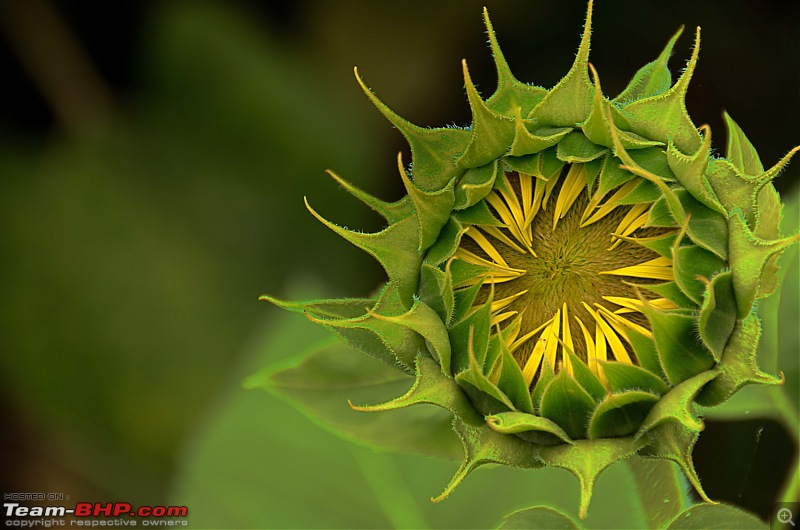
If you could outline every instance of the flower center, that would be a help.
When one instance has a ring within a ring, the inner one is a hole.
[[[508,173],[485,200],[501,221],[501,226],[469,226],[456,253],[457,258],[485,268],[486,273],[464,283],[460,287],[483,282],[475,304],[483,304],[491,296],[492,325],[500,329],[505,343],[520,365],[529,385],[544,366],[572,371],[572,363],[579,359],[603,379],[601,361],[614,361],[637,364],[630,338],[632,331],[650,337],[649,325],[643,313],[643,297],[651,304],[660,308],[675,307],[670,301],[645,294],[644,288],[658,280],[669,281],[673,279],[671,259],[660,255],[641,243],[665,237],[673,231],[645,227],[652,203],[623,204],[624,199],[640,183],[633,181],[625,184],[604,201],[600,193],[589,195],[584,164],[574,164],[546,181],[524,174]]]

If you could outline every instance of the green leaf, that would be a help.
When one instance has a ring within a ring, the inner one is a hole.
[[[727,213],[714,192],[705,174],[709,164],[711,147],[711,130],[706,126],[700,127],[704,132],[703,143],[699,150],[694,154],[690,156],[685,155],[671,143],[667,147],[667,161],[671,170],[680,184],[697,200],[717,213],[726,215]]]
[[[740,508],[723,504],[699,504],[688,509],[676,517],[669,526],[667,530],[707,530],[711,529],[730,530],[743,529],[741,530],[767,529],[768,525],[755,515]]]
[[[703,422],[695,415],[694,404],[694,398],[707,383],[718,376],[718,371],[709,370],[684,381],[673,388],[658,401],[651,410],[637,434],[637,438],[641,437],[651,430],[663,424],[677,424],[694,432],[700,432],[703,428]]]
[[[637,287],[649,290],[658,294],[662,297],[666,298],[676,304],[679,308],[695,310],[697,306],[697,304],[687,297],[674,281],[660,284],[645,285],[637,284]]]
[[[468,369],[470,363],[468,351],[472,349],[478,364],[482,366],[488,350],[491,327],[491,298],[477,310],[469,314],[462,320],[451,326],[448,330],[452,353],[452,373],[457,374]]]
[[[419,294],[420,300],[434,310],[442,322],[449,322],[452,316],[454,309],[454,294],[452,286],[452,276],[443,271],[439,268],[428,263],[423,263],[420,273],[420,283]]]
[[[751,385],[739,389],[730,397],[722,403],[702,409],[702,415],[706,418],[713,420],[728,421],[738,421],[750,419],[770,419],[780,422],[786,422],[787,415],[796,415],[795,411],[791,408],[787,411],[785,407],[786,402],[784,395],[785,389],[781,387],[771,386]],[[786,423],[796,430],[798,423],[796,419]],[[699,401],[698,404],[702,405],[705,401]]]
[[[412,382],[410,378],[336,342],[328,341],[292,362],[293,366],[283,369],[269,368],[248,380],[249,388],[264,387],[290,402],[306,415],[335,433],[352,441],[382,448],[452,457],[458,454],[456,441],[450,432],[451,415],[434,407],[420,407],[380,414],[368,414],[350,409],[348,401],[359,404],[381,402],[406,392]]]
[[[547,357],[544,357],[544,364],[540,370],[538,379],[531,393],[532,401],[534,407],[537,413],[541,413],[541,407],[542,399],[546,390],[555,377],[555,372]]]
[[[504,407],[508,410],[514,410],[515,406],[507,396],[483,373],[483,369],[476,359],[473,344],[473,328],[470,329],[469,343],[467,347],[469,360],[468,369],[456,374],[455,379],[459,385],[466,388],[468,392],[472,389],[468,387],[473,387],[480,393],[485,394],[498,404],[490,406],[480,406],[483,400],[473,399],[476,404],[476,408],[482,412],[500,407],[498,411],[502,411]]]
[[[670,210],[665,197],[662,197],[654,203],[649,212],[647,222],[645,226],[650,227],[665,227],[670,228],[677,227],[678,225]]]
[[[606,389],[596,375],[589,369],[587,365],[571,352],[566,351],[570,359],[574,378],[578,383],[597,403],[606,397],[607,393]]]
[[[581,527],[572,518],[558,510],[547,506],[535,506],[537,507],[528,508],[514,512],[504,517],[503,521],[498,528],[498,530],[529,529],[566,530],[579,530]]]
[[[610,191],[635,177],[631,172],[621,168],[621,160],[614,156],[610,155],[605,158],[599,177],[598,192],[602,197]]]
[[[666,382],[667,379],[660,361],[654,340],[650,337],[644,335],[635,330],[629,329],[627,333],[637,359],[643,368]]]
[[[580,126],[587,139],[598,145],[610,147],[614,146],[611,128],[619,129],[616,133],[625,147],[631,149],[640,149],[662,144],[661,142],[648,140],[636,134],[621,130],[630,128],[629,120],[623,114],[616,105],[609,104],[603,95],[599,77],[595,69],[590,65],[594,80],[594,88],[593,105],[591,113]],[[605,106],[609,106],[610,113],[605,112]],[[620,129],[618,122],[622,124]]]
[[[530,391],[525,381],[518,363],[510,353],[507,348],[502,338],[496,336],[492,338],[499,344],[502,357],[501,361],[502,365],[497,385],[511,400],[517,409],[525,413],[533,414],[534,410]]]
[[[694,468],[692,457],[693,448],[699,436],[699,432],[693,427],[689,427],[677,421],[670,421],[659,424],[645,433],[641,438],[647,440],[647,445],[639,451],[639,455],[646,458],[669,460],[679,465],[683,473],[700,497],[707,502],[711,502],[701,485],[700,480]]]
[[[290,311],[305,313],[307,317],[317,323],[325,326],[336,334],[348,345],[392,367],[399,365],[410,374],[413,367],[413,359],[408,353],[414,354],[425,341],[418,333],[376,319],[366,312],[369,307],[379,308],[388,312],[395,304],[391,300],[397,296],[389,286],[385,286],[378,300],[364,299],[320,300],[299,302],[285,301],[265,295],[260,298]],[[398,354],[404,352],[407,356],[400,358]]]

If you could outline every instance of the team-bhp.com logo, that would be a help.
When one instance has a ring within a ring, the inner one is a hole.
[[[62,506],[26,506],[12,502],[4,502],[4,509],[7,526],[29,527],[38,526],[137,526],[137,520],[132,518],[140,518],[139,523],[143,526],[188,526],[187,520],[176,520],[173,518],[185,518],[188,514],[188,506],[134,506],[127,502],[101,503],[77,502],[73,509]],[[56,519],[71,516],[71,520]],[[113,518],[111,520],[96,518]]]

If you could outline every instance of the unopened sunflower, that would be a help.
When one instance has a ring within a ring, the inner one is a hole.
[[[772,182],[798,148],[767,170],[739,126],[726,114],[728,137],[726,158],[712,156],[710,128],[695,126],[686,111],[685,95],[698,59],[700,32],[698,28],[691,60],[674,84],[666,65],[679,31],[655,60],[641,68],[624,91],[611,100],[603,95],[599,76],[589,61],[592,6],[590,2],[580,47],[570,71],[550,90],[519,82],[508,68],[486,13],[485,19],[499,79],[496,91],[485,102],[477,93],[464,62],[464,76],[473,118],[470,128],[420,128],[395,115],[357,78],[375,105],[408,140],[413,156],[409,170],[398,155],[398,169],[408,194],[393,204],[374,198],[332,174],[346,189],[384,217],[389,226],[374,235],[350,231],[326,220],[309,207],[310,212],[335,232],[378,259],[389,279],[377,298],[289,302],[263,297],[280,306],[299,311],[337,333],[346,344],[417,378],[409,392],[385,404],[352,406],[359,411],[382,411],[422,403],[438,405],[455,414],[454,427],[464,446],[465,461],[437,500],[443,499],[475,468],[488,462],[528,468],[554,466],[570,470],[581,481],[581,516],[585,514],[597,475],[612,463],[633,455],[675,461],[706,501],[690,457],[702,425],[693,405],[718,406],[746,384],[781,384],[781,377],[761,372],[755,361],[761,326],[757,302],[777,289],[777,257],[798,237],[780,237],[781,203]]]

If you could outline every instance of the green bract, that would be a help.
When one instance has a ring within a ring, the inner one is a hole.
[[[782,204],[772,182],[798,147],[767,171],[740,127],[727,115],[728,138],[726,158],[711,155],[711,129],[693,125],[683,101],[699,55],[699,27],[691,60],[675,84],[666,65],[679,31],[654,61],[642,67],[621,95],[609,100],[602,94],[599,77],[589,62],[592,5],[591,1],[576,61],[563,79],[550,90],[518,82],[508,68],[486,13],[485,18],[499,79],[495,93],[485,101],[477,93],[464,62],[464,78],[474,121],[469,128],[422,129],[395,115],[357,78],[375,105],[408,140],[413,156],[409,172],[397,158],[407,195],[393,204],[378,200],[331,174],[350,192],[387,219],[388,227],[372,235],[344,229],[311,212],[332,230],[377,258],[390,280],[376,298],[289,302],[263,297],[277,305],[300,312],[335,332],[347,345],[416,378],[409,392],[385,404],[352,406],[359,411],[384,411],[421,403],[438,405],[455,415],[453,427],[464,446],[465,461],[437,501],[447,496],[471,470],[489,462],[533,469],[548,465],[567,469],[579,478],[582,493],[581,516],[585,516],[595,479],[608,465],[632,455],[675,461],[706,501],[690,458],[702,425],[693,405],[718,406],[746,384],[781,384],[781,377],[762,372],[755,361],[760,329],[757,301],[777,289],[777,256],[798,238],[779,234]]]

